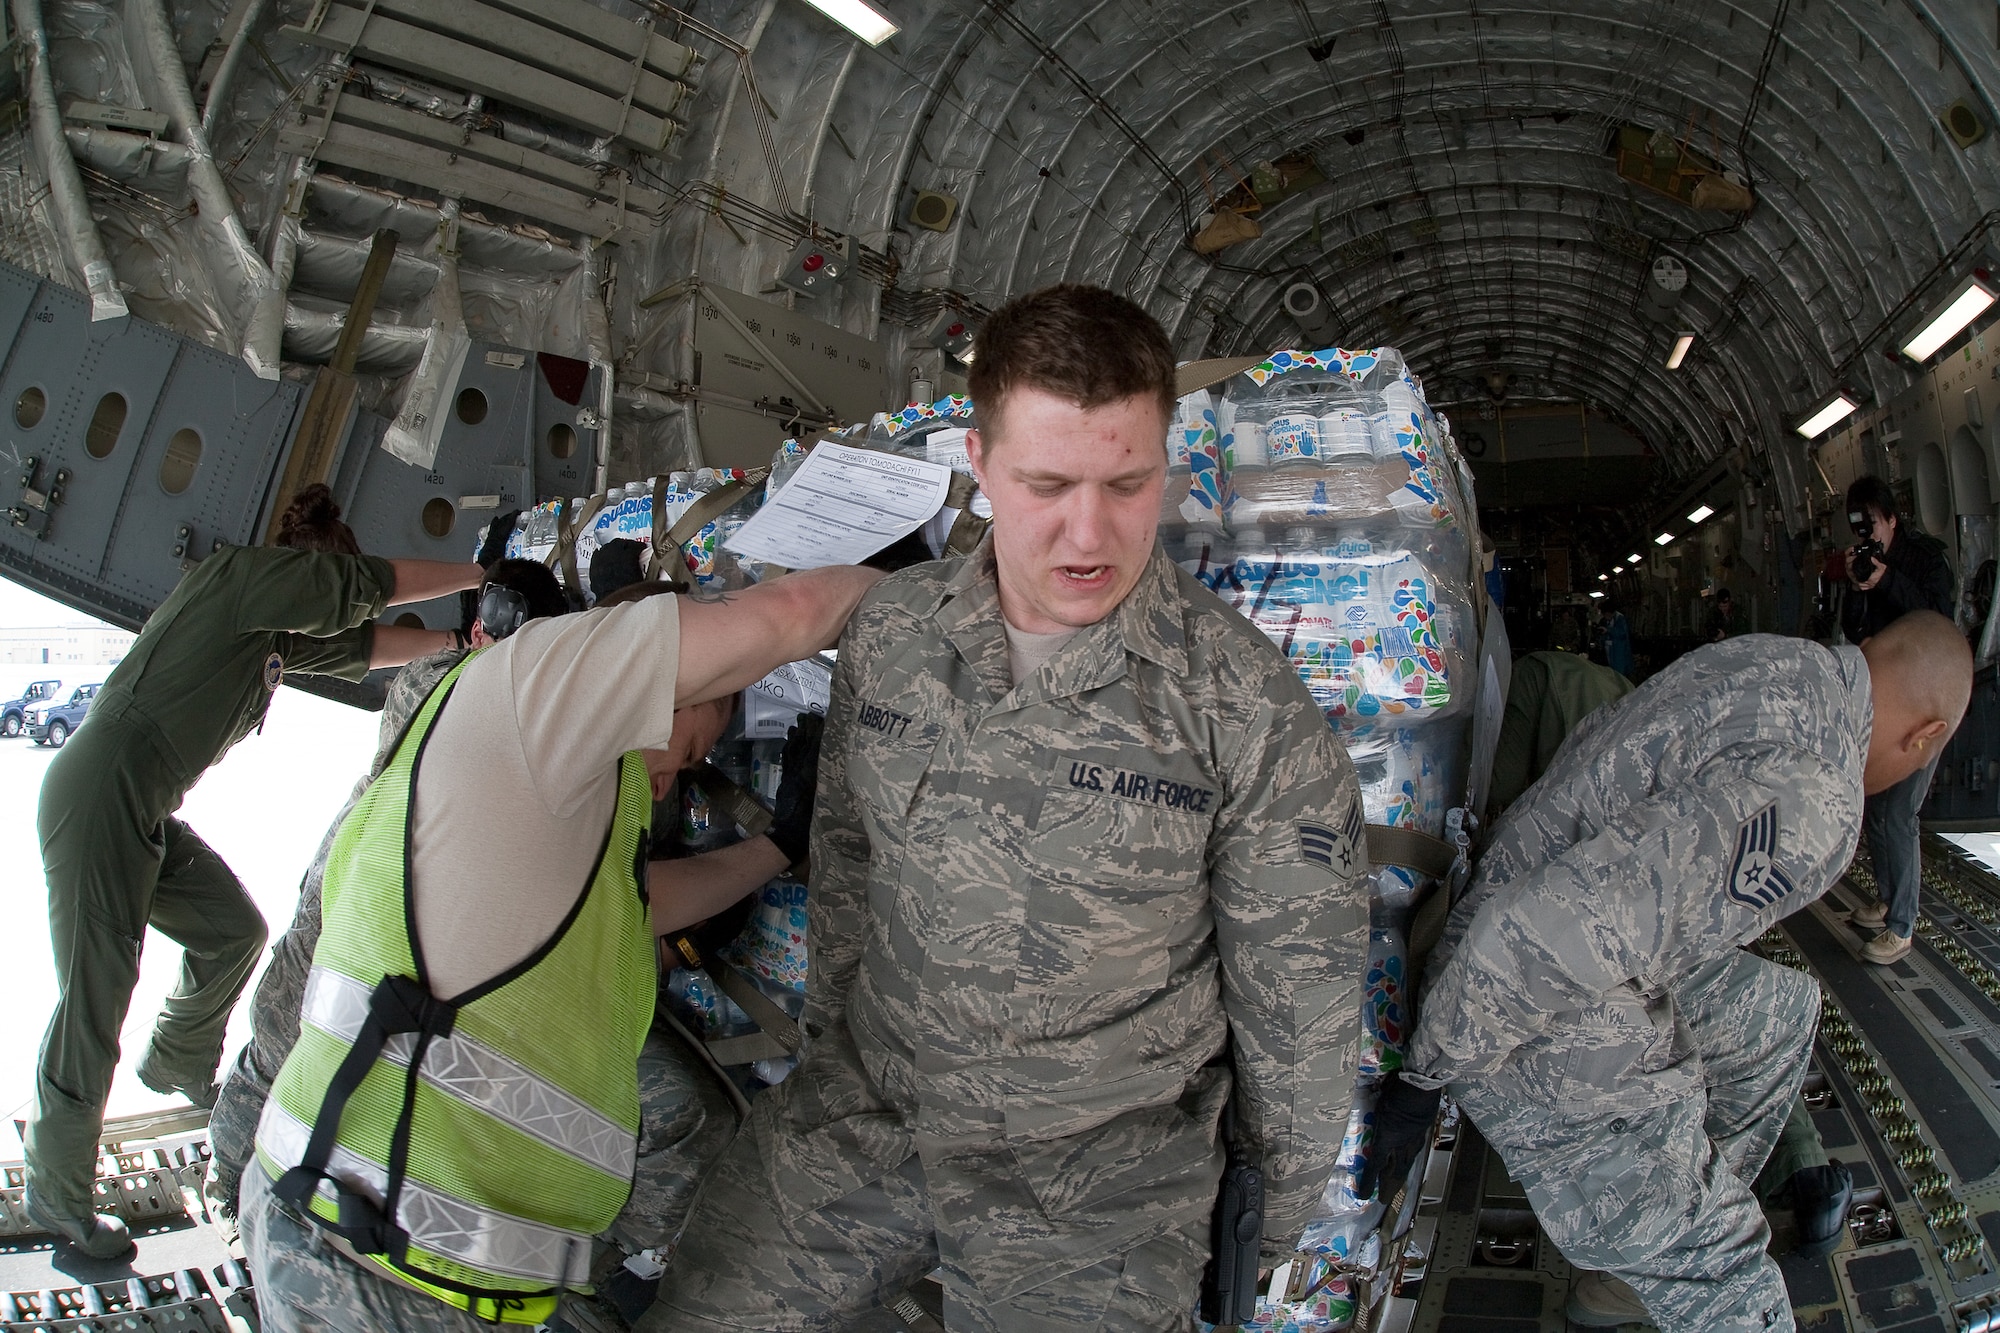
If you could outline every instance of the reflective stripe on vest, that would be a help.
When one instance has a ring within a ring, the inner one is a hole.
[[[642,878],[651,800],[646,766],[635,752],[619,760],[615,805],[597,858],[561,924],[528,958],[455,997],[434,995],[417,945],[409,877],[415,788],[439,715],[474,654],[444,678],[418,711],[391,758],[335,835],[324,882],[324,925],[309,978],[298,1041],[276,1079],[259,1128],[256,1152],[279,1198],[362,1255],[456,1308],[514,1323],[565,1287],[587,1287],[592,1237],[610,1225],[630,1193],[639,1126],[636,1060],[651,1022],[657,975]]]
[[[425,1236],[425,1247],[455,1262],[552,1286],[576,1286],[588,1283],[593,1237],[544,1226],[482,1208],[406,1178],[398,1202],[398,1216],[409,1233]],[[278,1160],[301,1160],[312,1130],[273,1100],[267,1101],[257,1131],[258,1145]],[[329,1161],[330,1174],[381,1206],[387,1192],[387,1166],[367,1160],[344,1146],[336,1146]],[[334,1187],[322,1181],[318,1193],[330,1203],[337,1202]]]
[[[632,1132],[557,1086],[539,1078],[504,1055],[460,1032],[431,1042],[420,1073],[424,1082],[553,1148],[613,1176],[630,1178],[635,1168],[637,1142]],[[309,974],[300,1019],[350,1045],[356,1040],[369,1014],[371,986],[316,965]],[[406,1068],[417,1043],[416,1034],[404,1033],[389,1037],[380,1058]]]

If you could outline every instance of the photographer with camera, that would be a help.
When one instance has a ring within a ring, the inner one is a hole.
[[[1898,514],[1896,498],[1887,483],[1875,476],[1862,476],[1849,487],[1846,498],[1848,523],[1859,539],[1845,554],[1848,582],[1842,612],[1842,627],[1847,640],[1859,646],[1909,611],[1930,610],[1950,618],[1954,609],[1954,577],[1942,541],[1914,528]],[[1919,901],[1920,861],[1918,812],[1928,791],[1942,744],[1924,767],[1891,788],[1867,798],[1864,811],[1864,830],[1879,889],[1886,897],[1853,913],[1854,924],[1881,930],[1862,949],[1865,960],[1887,966],[1908,954]]]

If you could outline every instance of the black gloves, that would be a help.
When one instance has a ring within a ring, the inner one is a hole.
[[[505,556],[505,547],[521,512],[517,510],[496,516],[487,527],[475,562],[489,571]]]
[[[1384,1088],[1375,1112],[1373,1142],[1355,1191],[1363,1200],[1375,1197],[1378,1189],[1386,1190],[1381,1202],[1390,1203],[1409,1175],[1412,1166],[1431,1143],[1440,1100],[1440,1091],[1419,1089],[1398,1077],[1391,1080]]]
[[[781,757],[781,777],[775,805],[774,822],[766,834],[793,866],[806,859],[816,791],[817,773],[824,720],[819,714],[805,713],[790,730]]]

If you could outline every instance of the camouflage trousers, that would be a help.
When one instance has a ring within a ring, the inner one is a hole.
[[[369,1270],[327,1244],[324,1232],[275,1199],[270,1177],[262,1166],[253,1163],[242,1175],[240,1204],[241,1234],[254,1279],[260,1327],[268,1333],[489,1333],[495,1326],[434,1297]]]
[[[1733,949],[1727,956],[1683,975],[1663,995],[1585,1011],[1518,1051],[1496,1074],[1451,1085],[1451,1091],[1524,1189],[1545,1232],[1574,1266],[1616,1274],[1634,1288],[1662,1333],[1793,1329],[1790,1301],[1778,1267],[1766,1253],[1770,1231],[1750,1188],[1783,1128],[1802,1084],[1817,1020],[1819,992],[1812,978]]]
[[[276,1075],[298,1039],[305,986],[321,929],[321,898],[319,877],[310,875],[302,888],[292,923],[272,948],[270,960],[253,994],[250,1037],[231,1066],[210,1114],[209,1130],[212,1153],[208,1177],[208,1194],[214,1199],[235,1201],[242,1174],[252,1159],[256,1127]]]
[[[896,1170],[819,1209],[789,1221],[772,1194],[755,1133],[743,1133],[706,1183],[694,1219],[661,1285],[659,1301],[635,1326],[639,1333],[807,1333],[833,1333],[855,1327],[926,1274],[936,1270],[944,1289],[944,1325],[956,1333],[1175,1333],[1191,1328],[1191,1311],[1208,1250],[1208,1221],[1181,1227],[1000,1302],[988,1302],[941,1244],[922,1163],[914,1153]]]

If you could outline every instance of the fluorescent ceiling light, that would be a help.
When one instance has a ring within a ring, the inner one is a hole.
[[[1625,566],[1621,565],[1615,565],[1612,570],[1612,574],[1621,574],[1625,572]]]
[[[1687,520],[1691,523],[1698,524],[1715,513],[1712,507],[1702,504],[1687,515]]]
[[[1663,547],[1671,544],[1675,539],[1671,533],[1662,533],[1654,539],[1656,545]]]
[[[1795,428],[1800,435],[1808,439],[1813,439],[1840,422],[1856,411],[1859,405],[1857,401],[1844,392],[1836,392],[1831,399]]]
[[[1589,597],[1595,599],[1602,598],[1605,594],[1601,591],[1597,590],[1593,590],[1589,593]]]
[[[815,8],[872,46],[877,46],[899,31],[899,25],[864,0],[806,0]]]
[[[1960,332],[1995,302],[1996,295],[1975,275],[1958,286],[1944,304],[1923,328],[1901,349],[1904,356],[1920,362],[1926,360],[1944,344]]]
[[[1693,343],[1695,336],[1692,332],[1685,332],[1678,335],[1665,365],[1668,370],[1676,370],[1680,368]]]
[[[1627,556],[1627,560],[1630,565],[1636,566],[1642,563],[1642,556],[1637,553],[1632,553]]]
[[[1599,582],[1606,582],[1609,578],[1609,574],[1601,573],[1597,576]]]

